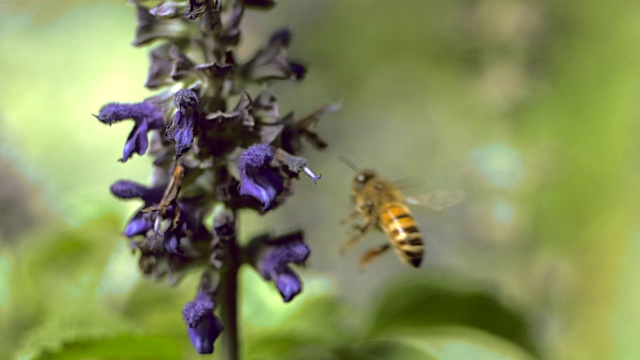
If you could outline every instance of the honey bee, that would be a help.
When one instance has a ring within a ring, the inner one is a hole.
[[[341,159],[348,165],[358,172],[352,182],[351,195],[356,207],[341,223],[346,223],[361,214],[364,220],[363,224],[353,226],[357,233],[342,246],[341,253],[353,247],[362,239],[369,230],[376,228],[383,231],[390,242],[369,250],[361,258],[360,263],[361,267],[369,263],[392,247],[400,259],[414,267],[419,267],[424,256],[424,247],[423,236],[407,204],[422,205],[435,210],[441,210],[459,203],[464,197],[464,193],[460,191],[439,191],[426,194],[422,198],[405,197],[395,184],[375,171],[370,169],[358,170],[349,160]]]

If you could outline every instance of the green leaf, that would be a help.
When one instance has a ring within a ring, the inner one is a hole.
[[[63,224],[55,224],[45,232],[33,235],[33,241],[25,241],[24,246],[18,254],[26,263],[25,269],[32,278],[37,280],[37,286],[47,287],[52,286],[59,288],[61,281],[77,282],[81,278],[87,281],[87,277],[91,277],[92,289],[97,287],[99,279],[109,259],[105,254],[114,250],[118,242],[122,241],[120,218],[112,214],[107,214],[80,227],[73,228]]]
[[[89,359],[112,360],[118,360],[122,359],[135,360],[151,359],[156,360],[168,359],[172,360],[181,358],[183,351],[183,344],[174,337],[158,335],[123,335],[119,336],[94,339],[80,340],[65,344],[57,351],[46,353],[31,359],[54,360],[58,359],[73,360]]]
[[[438,359],[434,355],[429,352],[407,343],[401,340],[395,339],[377,339],[364,342],[354,346],[337,350],[337,358],[341,360],[384,360],[389,359],[400,360],[409,359],[431,360]]]
[[[445,277],[431,277],[415,281],[404,281],[388,289],[381,299],[369,329],[368,338],[400,333],[405,334],[434,327],[451,326],[461,326],[480,329],[513,342],[535,354],[536,350],[526,319],[523,314],[515,309],[509,307],[497,299],[495,294],[460,279]]]
[[[53,224],[48,228],[25,239],[11,252],[12,266],[9,276],[8,310],[5,324],[0,322],[0,331],[3,335],[3,351],[10,352],[18,346],[20,354],[38,354],[58,347],[65,343],[89,336],[111,336],[133,328],[130,324],[102,302],[97,291],[108,259],[105,255],[113,250],[119,238],[119,221],[113,216],[104,216],[79,228],[71,228],[64,224]]]
[[[129,297],[121,309],[123,316],[139,325],[142,328],[150,330],[160,329],[164,329],[172,333],[178,333],[183,334],[186,338],[186,328],[182,318],[181,311],[186,304],[193,299],[197,288],[197,281],[200,276],[191,276],[186,279],[178,286],[172,287],[167,284],[160,281],[145,280],[138,283],[132,290]]]
[[[354,313],[354,309],[350,309],[346,304],[333,297],[324,295],[305,299],[302,304],[278,324],[270,326],[248,326],[243,337],[246,342],[245,347],[247,355],[251,358],[306,359],[332,359],[331,351],[356,341],[362,334],[357,317]]]
[[[341,358],[359,360],[370,359],[374,360],[379,359],[409,360],[416,359],[457,360],[463,359],[486,360],[529,360],[534,359],[527,352],[513,344],[485,332],[468,328],[452,327],[440,327],[401,337],[389,337],[370,340],[356,346],[343,353]]]
[[[335,359],[331,350],[352,343],[362,335],[361,322],[357,313],[346,304],[332,295],[332,285],[330,280],[325,277],[303,273],[304,291],[292,301],[285,304],[272,282],[267,282],[251,268],[245,267],[242,271],[242,324],[243,354],[250,359],[312,359],[316,360]]]
[[[55,312],[49,313],[38,319],[37,325],[33,326],[22,338],[20,349],[17,353],[17,359],[28,358],[38,358],[45,354],[61,351],[67,344],[88,339],[116,336],[125,333],[129,333],[135,330],[134,326],[117,314],[95,305],[89,304],[72,304],[66,309],[60,309]]]

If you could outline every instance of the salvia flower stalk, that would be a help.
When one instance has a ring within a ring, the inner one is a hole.
[[[152,156],[151,184],[146,185],[127,180],[116,181],[111,187],[112,195],[125,200],[138,200],[143,203],[125,226],[124,234],[139,255],[139,266],[142,273],[154,279],[167,278],[173,285],[179,281],[188,269],[199,269],[202,275],[195,297],[181,309],[187,334],[196,351],[203,354],[214,352],[215,339],[222,333],[223,358],[239,359],[237,308],[238,268],[244,263],[253,267],[267,281],[272,281],[286,303],[301,292],[304,283],[291,265],[303,265],[310,254],[301,230],[275,237],[266,234],[252,239],[243,247],[236,238],[238,209],[250,209],[265,214],[283,204],[294,192],[293,183],[302,172],[316,182],[320,177],[299,154],[303,148],[303,139],[319,150],[328,145],[313,129],[322,115],[339,110],[337,105],[328,105],[303,118],[296,118],[292,112],[282,116],[275,96],[269,90],[268,81],[302,80],[308,70],[299,62],[289,59],[287,52],[292,36],[288,29],[277,30],[255,54],[246,59],[237,58],[236,49],[242,38],[241,25],[244,12],[249,9],[268,10],[276,4],[271,0],[168,0],[152,8],[134,0],[138,21],[133,46],[151,46],[149,54],[150,64],[145,86],[161,92],[138,103],[108,103],[94,116],[108,126],[131,119],[134,125],[123,147],[121,162],[126,162],[137,155]],[[213,216],[213,226],[206,225]]]

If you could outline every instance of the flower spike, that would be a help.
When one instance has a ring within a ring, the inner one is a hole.
[[[149,66],[144,85],[147,89],[162,91],[139,103],[107,103],[95,117],[107,126],[130,119],[134,123],[123,147],[120,161],[125,162],[136,154],[149,156],[152,167],[150,185],[123,179],[112,184],[109,191],[118,199],[140,201],[142,206],[132,214],[125,226],[124,233],[131,248],[139,255],[138,264],[141,274],[154,279],[164,278],[174,286],[191,270],[200,271],[201,279],[196,296],[183,307],[182,314],[189,340],[198,353],[209,354],[214,351],[214,343],[225,327],[228,334],[221,345],[230,359],[237,359],[239,354],[237,277],[240,266],[247,262],[266,280],[273,283],[284,302],[292,301],[303,290],[303,282],[294,265],[303,265],[311,251],[303,242],[302,230],[274,238],[264,235],[245,244],[240,240],[237,218],[246,208],[266,216],[266,212],[284,203],[294,193],[295,181],[304,173],[316,182],[320,177],[300,154],[303,138],[319,150],[328,145],[313,130],[320,116],[335,111],[335,106],[327,106],[302,119],[296,119],[290,109],[280,115],[283,107],[270,83],[281,80],[300,80],[306,75],[306,67],[288,58],[293,33],[286,27],[277,31],[249,58],[238,52],[238,46],[245,35],[242,24],[248,9],[269,10],[278,0],[161,0],[157,1],[129,0],[135,7],[137,24],[133,46],[153,45],[148,51]]]

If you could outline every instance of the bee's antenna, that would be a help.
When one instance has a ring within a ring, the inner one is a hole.
[[[340,156],[339,159],[349,167],[355,171],[355,172],[359,172],[360,170],[357,165],[345,157],[344,156]]]

